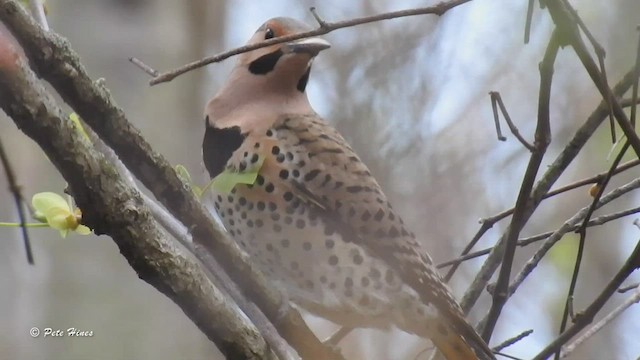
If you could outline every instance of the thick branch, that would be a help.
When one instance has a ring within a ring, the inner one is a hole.
[[[191,231],[194,241],[208,250],[232,278],[276,326],[284,338],[305,358],[340,358],[337,353],[323,345],[308,328],[298,312],[287,304],[280,293],[255,268],[235,243],[223,233],[209,213],[182,182],[166,159],[152,150],[150,146],[126,118],[124,112],[116,105],[109,92],[91,79],[66,40],[51,32],[43,32],[14,0],[0,0],[0,18],[19,41],[40,75],[44,77],[101,138],[115,151],[125,164],[168,210]]]
[[[67,181],[78,205],[83,211],[83,222],[95,230],[95,234],[106,234],[112,237],[122,253],[139,277],[173,300],[218,347],[228,358],[249,359],[262,359],[271,358],[268,346],[252,324],[212,285],[196,261],[185,255],[166,238],[143,204],[139,193],[126,185],[113,168],[79,133],[65,117],[55,102],[21,58],[14,63],[7,61],[0,63],[0,105],[22,131],[38,144]]]

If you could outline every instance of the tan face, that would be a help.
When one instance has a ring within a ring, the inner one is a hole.
[[[295,86],[303,92],[312,60],[319,52],[329,47],[329,43],[319,38],[308,38],[258,49],[241,55],[237,66],[247,69],[252,75],[262,77],[267,81],[275,81],[284,86]],[[260,27],[247,44],[258,43],[270,39],[303,32],[311,30],[308,26],[293,19],[287,18],[275,18],[269,20]]]

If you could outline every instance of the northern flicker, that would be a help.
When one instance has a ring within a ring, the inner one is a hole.
[[[313,58],[331,45],[321,38],[309,38],[263,48],[241,54],[227,81],[205,108],[206,128],[203,144],[203,158],[206,169],[214,180],[212,194],[216,211],[230,234],[251,257],[255,264],[300,307],[338,324],[351,327],[387,327],[394,325],[403,330],[431,340],[447,359],[494,359],[491,351],[465,319],[460,307],[441,278],[428,255],[394,210],[369,170],[341,135],[314,112],[305,93]],[[310,29],[303,24],[290,18],[274,18],[263,24],[250,39],[249,44]],[[225,176],[231,177],[224,186],[216,186],[216,182]]]

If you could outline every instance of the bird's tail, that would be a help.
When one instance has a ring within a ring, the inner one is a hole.
[[[477,333],[467,324],[468,329],[458,329],[451,326],[450,322],[443,319],[436,319],[429,325],[429,337],[437,348],[447,360],[494,360],[495,358],[491,351]]]

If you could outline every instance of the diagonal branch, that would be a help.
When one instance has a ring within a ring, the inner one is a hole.
[[[594,335],[609,323],[616,319],[621,314],[627,309],[633,305],[640,302],[640,288],[636,288],[635,292],[621,304],[586,331],[578,338],[566,346],[561,355],[561,359],[567,357],[579,346]]]
[[[253,44],[239,47],[222,53],[189,63],[176,69],[159,74],[150,80],[150,85],[155,85],[161,83],[168,82],[185,73],[212,63],[220,62],[230,57],[243,53],[277,44],[326,34],[339,29],[385,20],[403,17],[432,14],[441,16],[450,9],[468,2],[472,0],[450,0],[452,1],[442,2],[433,6],[403,10],[335,22],[327,22],[320,19],[314,9],[310,10],[319,23],[319,27],[313,30],[286,36],[273,38],[268,40]],[[147,69],[151,68],[144,64]]]
[[[599,91],[603,97],[610,105],[613,111],[614,116],[631,146],[634,150],[637,156],[640,157],[640,139],[633,126],[620,104],[612,93],[608,85],[604,80],[604,76],[591,56],[579,33],[579,28],[570,9],[571,6],[565,1],[546,1],[547,8],[558,30],[566,41],[570,44]]]
[[[178,249],[164,234],[143,204],[139,193],[125,184],[109,162],[93,148],[64,116],[52,97],[21,58],[0,57],[0,106],[14,121],[21,130],[38,144],[67,181],[76,202],[83,211],[83,223],[93,228],[96,234],[109,234],[138,276],[174,301],[185,313],[219,348],[228,357],[241,359],[273,359],[268,346],[255,328],[218,289],[211,284],[198,263]],[[10,51],[0,45],[0,54]]]
[[[538,119],[533,150],[523,179],[511,222],[508,228],[503,259],[496,286],[493,296],[493,302],[482,333],[484,339],[488,343],[490,339],[504,305],[508,297],[508,291],[512,265],[514,260],[518,237],[528,218],[526,214],[531,192],[539,169],[551,138],[549,114],[549,105],[554,64],[560,45],[555,31],[550,40],[542,62],[540,66],[541,77],[539,95]]]
[[[573,137],[547,169],[533,189],[526,212],[527,218],[531,216],[543,200],[550,189],[580,152],[586,143],[605,119],[608,114],[608,103],[603,100],[585,122],[576,131]],[[501,237],[478,273],[461,301],[461,305],[467,313],[478,299],[499,265],[503,255],[506,232]],[[634,84],[634,72],[631,68],[616,85],[613,90],[615,96],[620,97]],[[475,241],[479,240],[485,232],[493,226],[495,222],[487,223],[483,222],[480,229],[474,237]],[[467,246],[462,255],[467,253],[473,246]],[[502,218],[497,218],[496,222]]]
[[[207,249],[251,300],[255,302],[284,337],[302,357],[332,359],[341,357],[337,352],[323,345],[306,325],[298,311],[289,306],[279,291],[268,283],[264,276],[255,267],[234,241],[227,237],[216,224],[211,215],[184,185],[166,159],[152,150],[150,146],[127,119],[123,111],[118,107],[106,88],[91,79],[66,40],[51,32],[43,32],[14,0],[0,0],[0,18],[21,44],[38,73],[56,89],[60,95],[117,154],[123,162],[171,213],[191,231],[195,243]]]
[[[640,206],[597,217],[590,220],[587,224],[588,227],[597,226],[634,214],[640,213]],[[489,254],[494,247],[490,247],[485,249],[466,254],[457,258],[437,264],[436,268],[442,268],[458,264],[465,261]],[[523,247],[546,239],[553,235],[555,231],[550,231],[525,238],[518,239],[518,246]],[[577,231],[581,225],[575,225],[566,232]]]

